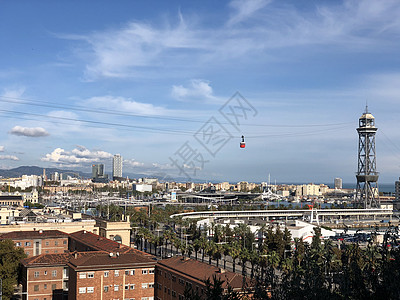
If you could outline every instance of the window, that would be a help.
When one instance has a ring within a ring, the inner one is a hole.
[[[58,241],[55,241],[55,246],[58,246]]]
[[[130,273],[130,275],[135,275],[135,270],[131,270]]]
[[[129,270],[125,270],[125,275],[128,276],[129,276],[130,273]]]
[[[55,250],[54,253],[58,253],[58,250]]]
[[[52,273],[52,277],[56,277],[57,275],[57,270],[53,270]]]
[[[80,287],[79,290],[80,295],[81,294],[86,293],[86,287]]]
[[[39,285],[34,285],[34,291],[39,291]]]
[[[20,248],[21,244],[20,242],[16,242],[15,244],[18,248],[19,246]]]
[[[172,297],[176,297],[176,291],[172,290]]]
[[[149,274],[154,274],[154,269],[149,269]]]
[[[105,271],[104,273],[104,277],[109,277],[109,271]]]
[[[46,246],[49,246],[49,242],[47,240],[45,243]]]
[[[63,244],[66,245],[67,243],[66,239],[65,241],[64,239]]]
[[[44,289],[47,289],[47,284],[44,284]]]
[[[149,283],[149,288],[154,288],[154,283]]]
[[[117,277],[119,276],[119,270],[115,270],[114,274],[116,278]]]
[[[143,269],[142,272],[143,276],[145,274],[148,274],[148,270],[147,269]]]
[[[172,275],[172,281],[175,282],[176,282],[176,276]]]
[[[25,246],[30,246],[32,244],[29,242],[25,242]]]
[[[91,273],[87,273],[87,278],[94,278],[94,272],[89,272]]]
[[[94,291],[94,287],[87,287],[87,293],[93,293]]]
[[[56,284],[52,284],[52,290],[54,290],[58,287],[57,286]]]
[[[35,271],[34,273],[34,277],[39,277],[39,271]]]
[[[184,285],[184,280],[180,278],[179,279],[179,284]]]
[[[47,271],[44,271],[44,275],[47,275]]]
[[[142,283],[142,287],[143,289],[147,289],[148,287],[148,283]]]
[[[125,286],[125,290],[129,290],[129,284],[126,284]]]
[[[157,285],[159,290],[162,290],[162,284],[158,283]]]
[[[119,289],[119,285],[114,285],[114,291],[118,291]]]
[[[50,252],[47,250],[45,250],[45,253],[48,254]]]
[[[109,291],[109,287],[108,286],[104,286],[104,288],[103,286],[104,292],[108,292]]]
[[[86,278],[86,273],[85,272],[81,272],[80,274],[79,272],[79,278],[82,279]]]
[[[130,284],[130,289],[133,290],[135,289],[135,284]]]

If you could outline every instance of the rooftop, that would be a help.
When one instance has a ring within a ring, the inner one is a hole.
[[[43,254],[36,256],[24,259],[20,262],[26,267],[36,267],[49,266],[66,265],[71,259],[75,258],[87,257],[100,254],[108,254],[104,252],[94,251],[90,251],[88,252],[63,253],[57,254]]]
[[[104,237],[102,237],[91,232],[84,230],[83,230],[69,234],[70,238],[80,242],[81,243],[86,245],[94,250],[103,251],[115,253],[134,253],[147,256],[152,256],[146,253],[121,244],[117,242]]]
[[[211,265],[195,260],[187,258],[180,256],[170,258],[159,261],[158,262],[159,265],[173,270],[183,274],[192,278],[192,279],[204,282],[208,279],[212,280],[214,275],[220,280],[224,281],[222,286],[225,290],[230,286],[235,289],[242,288],[243,284],[243,277],[242,275],[225,270],[224,269],[221,273],[221,269]]]
[[[0,235],[0,239],[38,239],[57,238],[65,238],[69,236],[67,233],[62,232],[58,230],[39,230],[35,231],[17,231],[5,233]]]
[[[132,268],[136,267],[141,266],[151,267],[155,265],[156,261],[151,258],[147,256],[136,253],[111,253],[97,252],[97,255],[85,256],[81,256],[76,258],[72,258],[69,262],[69,266],[76,270],[89,269],[101,269]]]

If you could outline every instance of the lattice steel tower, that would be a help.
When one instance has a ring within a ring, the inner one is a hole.
[[[357,188],[355,202],[357,208],[379,208],[380,206],[378,187],[377,183],[379,175],[376,169],[376,159],[375,136],[377,129],[375,126],[375,119],[373,115],[368,112],[368,107],[367,105],[364,114],[359,119],[359,126],[357,130],[359,136],[358,151],[358,170],[356,174],[357,182]]]

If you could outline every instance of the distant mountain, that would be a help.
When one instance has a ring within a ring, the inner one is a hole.
[[[56,172],[65,174],[66,172],[70,175],[77,174],[83,178],[90,179],[92,175],[89,173],[85,173],[81,171],[71,170],[67,169],[51,168],[46,168],[35,166],[21,166],[16,168],[10,169],[0,169],[0,176],[3,178],[15,178],[20,177],[23,175],[37,175],[39,176],[43,174],[43,169],[47,170],[46,171],[46,176],[49,178],[51,174]],[[160,180],[165,180],[181,182],[184,182],[188,179],[181,177],[174,177],[172,178],[168,176],[155,174],[152,175],[139,173],[123,173],[124,177],[128,176],[130,179],[147,178],[157,178]],[[193,182],[197,183],[206,182],[206,180],[198,179],[193,178]],[[112,175],[106,172],[109,176],[109,178],[112,178]]]
[[[56,172],[61,173],[73,173],[70,175],[77,174],[84,178],[90,178],[92,174],[85,173],[78,171],[64,169],[54,168],[46,168],[35,166],[21,166],[16,168],[10,169],[0,169],[0,175],[4,178],[9,178],[20,177],[23,175],[42,175],[43,173],[43,169],[47,170],[46,171],[46,175],[48,176],[51,174]]]

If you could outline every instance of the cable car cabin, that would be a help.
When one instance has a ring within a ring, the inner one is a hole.
[[[242,136],[242,141],[240,143],[240,148],[245,148],[245,145],[244,136]]]

